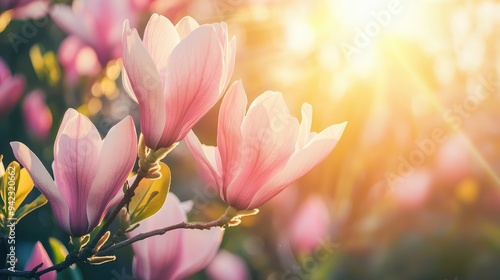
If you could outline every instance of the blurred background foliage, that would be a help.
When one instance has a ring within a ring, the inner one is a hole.
[[[499,110],[500,100],[500,1],[478,0],[435,1],[383,0],[290,0],[223,0],[131,1],[140,34],[152,11],[163,14],[175,22],[187,14],[202,22],[226,21],[238,43],[234,80],[242,79],[250,101],[266,90],[282,91],[293,115],[299,116],[302,102],[312,103],[314,110],[313,131],[319,131],[330,124],[348,121],[347,129],[331,155],[294,185],[264,206],[259,215],[245,219],[240,226],[226,231],[222,247],[244,261],[241,277],[245,267],[254,279],[500,279],[498,264],[500,260],[500,178]],[[138,108],[123,90],[120,77],[121,61],[119,57],[95,63],[97,54],[88,46],[66,54],[74,70],[63,65],[62,42],[68,35],[47,16],[37,19],[22,20],[11,18],[4,12],[0,17],[0,55],[14,75],[23,75],[26,82],[23,96],[0,122],[0,149],[6,165],[14,159],[8,142],[15,140],[24,142],[49,166],[52,160],[52,144],[63,114],[68,107],[76,108],[91,118],[103,135],[118,121],[130,113],[138,124]],[[186,147],[182,144],[165,160],[172,170],[172,190],[184,200],[193,199],[192,220],[208,220],[218,217],[225,207],[215,192],[203,184]],[[46,246],[49,237],[56,237],[66,244],[67,239],[55,225],[49,207],[45,206],[24,219],[16,230],[20,262],[25,261],[34,243],[40,239]],[[23,109],[23,101],[33,89],[41,89],[51,114],[51,127],[46,138],[37,137]],[[131,279],[131,252],[130,248],[120,251],[116,262],[96,267],[79,265],[85,279]],[[215,145],[218,105],[193,129],[205,143]],[[208,269],[195,275],[192,279],[221,279]],[[218,270],[224,271],[236,267],[229,258]],[[23,35],[24,40],[16,46],[9,34]],[[70,5],[71,1],[56,1]]]

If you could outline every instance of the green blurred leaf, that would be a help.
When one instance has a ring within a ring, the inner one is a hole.
[[[494,250],[500,251],[500,227],[495,225],[487,224],[486,225],[482,225],[480,228],[480,232],[483,236],[487,242],[490,247],[496,249]]]
[[[162,177],[155,180],[147,179],[143,179],[135,191],[135,194],[129,205],[131,224],[134,224],[147,218],[158,212],[163,205],[168,194],[170,186],[171,178],[170,170],[166,164],[160,162],[161,169],[160,170]]]
[[[14,217],[16,209],[15,206],[15,197],[16,199],[15,193],[19,184],[20,176],[20,165],[16,161],[12,161],[7,168],[3,178],[1,196],[3,202],[3,206],[2,208],[6,218]],[[14,193],[10,197],[10,204],[9,201],[9,193]]]
[[[60,263],[60,262],[64,261],[66,257],[69,253],[66,247],[58,240],[54,238],[49,238],[49,242],[53,253],[54,260],[54,264]],[[83,280],[83,277],[80,271],[76,265],[73,265],[68,268],[62,271],[57,274],[57,280]]]
[[[47,200],[44,195],[41,194],[34,200],[30,203],[24,205],[17,210],[15,214],[15,218],[17,218],[17,222],[25,216],[36,209],[46,204]]]
[[[46,199],[42,194],[30,203],[22,206],[21,205],[33,189],[34,185],[33,181],[25,167],[21,169],[19,163],[13,161],[8,166],[2,179],[0,195],[1,197],[1,211],[0,216],[2,220],[0,227],[5,225],[5,219],[12,218],[19,220],[29,213],[47,203]]]
[[[58,240],[58,239],[50,237],[52,238],[49,238],[49,243],[51,247],[53,254],[53,260],[55,264],[59,263],[65,260],[66,257],[69,253],[65,246]]]
[[[34,183],[28,172],[24,167],[20,171],[20,177],[19,184],[16,189],[16,194],[15,209],[18,209],[21,204],[32,190],[34,186]]]

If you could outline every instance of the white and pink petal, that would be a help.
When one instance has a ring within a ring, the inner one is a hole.
[[[163,85],[156,66],[141,40],[136,30],[130,30],[127,22],[125,22],[123,36],[123,62],[129,82],[126,87],[130,86],[139,104],[141,118],[140,119],[142,132],[145,138],[146,146],[152,149],[156,149],[162,133],[161,128],[165,122],[166,114],[164,104]]]
[[[210,25],[204,25],[196,29],[192,32],[176,46],[171,55],[168,62],[165,84],[165,93],[166,105],[164,110],[169,113],[169,118],[167,118],[160,145],[165,147],[183,139],[198,120],[206,114],[215,104],[221,96],[219,89],[219,85],[222,72],[222,51],[215,31]]]
[[[179,35],[173,24],[165,17],[154,13],[150,18],[146,26],[143,39],[144,44],[157,68],[157,69],[161,76],[166,70],[167,62],[172,51],[180,41]]]
[[[25,145],[19,142],[10,142],[15,157],[27,170],[34,182],[36,187],[42,192],[49,202],[52,208],[54,214],[60,226],[68,233],[70,232],[69,215],[69,211],[65,201],[61,195],[52,178],[37,156]]]
[[[347,123],[341,123],[328,127],[313,138],[304,148],[293,155],[283,169],[275,174],[255,195],[250,204],[250,208],[258,207],[276,195],[295,181],[301,177],[326,158],[331,152],[339,140],[344,130]]]
[[[130,115],[111,128],[106,137],[104,138],[101,151],[97,165],[97,171],[87,198],[86,213],[88,217],[90,227],[95,227],[99,222],[102,215],[107,209],[109,203],[121,189],[133,167],[137,156],[137,137],[133,120]]]
[[[221,176],[223,179],[223,185],[226,186],[236,178],[236,174],[239,172],[239,168],[243,158],[241,146],[242,142],[241,125],[245,116],[247,101],[246,94],[241,81],[235,81],[228,90],[222,102],[219,115],[218,122],[217,140],[221,161]]]

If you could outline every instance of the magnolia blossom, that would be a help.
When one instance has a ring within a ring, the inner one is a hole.
[[[289,234],[290,242],[293,248],[300,251],[309,253],[316,249],[318,243],[325,239],[327,236],[329,231],[330,221],[329,210],[323,199],[318,195],[312,195],[307,199],[299,209],[293,219],[290,227]]]
[[[93,76],[98,74],[101,68],[97,55],[93,48],[88,45],[79,38],[74,35],[69,36],[62,42],[58,51],[58,58],[64,70],[64,76],[66,81],[70,84],[75,84],[81,76]]]
[[[8,67],[2,59],[0,59],[0,120],[7,115],[15,105],[22,95],[25,85],[25,79],[21,76],[11,76],[11,73]]]
[[[221,250],[215,257],[211,263],[207,266],[206,271],[211,280],[246,280],[251,279],[250,274],[247,267],[245,262],[242,258],[227,251]]]
[[[443,181],[449,184],[456,184],[463,180],[472,174],[474,159],[465,135],[457,134],[449,137],[446,142],[439,146],[439,149],[437,153],[436,164],[436,170],[439,178]]]
[[[136,29],[130,29],[128,22],[125,22],[123,35],[124,63],[123,80],[124,86],[129,94],[139,104],[141,119],[141,131],[145,139],[146,146],[155,150],[162,147],[168,147],[184,138],[197,121],[209,111],[220,98],[227,85],[233,71],[235,55],[235,38],[228,42],[227,27],[225,23],[208,24],[199,26],[193,18],[185,17],[175,26],[165,17],[153,13],[145,29],[144,37],[142,42]]]
[[[223,233],[223,229],[215,227],[208,230],[198,230],[184,229],[169,231],[163,235],[151,237],[131,244],[134,252],[133,271],[136,279],[146,280],[165,279],[183,279],[190,275],[195,273],[205,267],[214,257],[220,245]],[[140,223],[140,227],[128,234],[131,237],[160,228],[187,221],[186,214],[179,200],[173,193],[169,193],[165,202],[161,209],[154,215]]]
[[[43,263],[43,265],[37,269],[40,271],[53,266],[53,264],[42,244],[38,240],[34,247],[30,257],[25,266],[24,270],[29,271],[33,269],[40,264]],[[39,277],[42,280],[54,280],[58,277],[56,271],[51,271]]]
[[[47,14],[50,2],[49,0],[0,0],[0,10],[11,10],[13,17],[18,19],[41,18]]]
[[[432,190],[433,182],[434,179],[432,173],[428,169],[420,168],[415,170],[404,176],[399,177],[394,186],[394,192],[392,192],[395,200],[401,208],[409,210],[417,210],[427,201]]]
[[[102,140],[96,128],[89,119],[72,109],[67,109],[58,132],[54,145],[54,160],[52,166],[55,180],[53,180],[39,159],[27,146],[19,142],[10,142],[16,158],[28,171],[37,187],[48,199],[58,223],[65,232],[73,236],[81,236],[86,234],[96,227],[106,212],[113,204],[113,199],[119,192],[133,167],[136,158],[137,140],[133,119],[128,116],[112,128],[106,137]]]
[[[51,16],[57,25],[69,34],[76,36],[94,49],[102,66],[105,66],[108,61],[117,58],[121,57],[121,33],[123,21],[127,19],[135,21],[135,13],[129,1],[115,0],[102,1],[100,0],[75,0],[71,7],[61,4],[55,5],[51,12]]]
[[[39,140],[45,140],[48,138],[50,130],[52,126],[52,114],[49,108],[45,102],[45,94],[40,90],[34,90],[27,95],[24,99],[22,106],[22,108],[25,125],[30,132]]]
[[[190,133],[186,138],[189,149],[195,158],[209,184],[218,187],[221,198],[234,208],[242,210],[256,208],[269,200],[306,173],[325,158],[333,149],[341,136],[346,125],[345,123],[330,126],[318,134],[310,132],[312,119],[312,108],[310,104],[303,104],[302,109],[302,120],[300,124],[298,120],[291,116],[281,93],[268,91],[256,98],[250,106],[245,116],[245,111],[247,100],[242,84],[238,81],[231,86],[223,100],[220,111],[218,124],[217,147],[207,146],[202,145],[194,133]]]

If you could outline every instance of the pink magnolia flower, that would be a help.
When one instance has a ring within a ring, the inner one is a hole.
[[[0,0],[0,10],[8,10],[10,9],[13,14],[13,17],[19,19],[27,19],[31,18],[35,19],[40,18],[46,15],[48,11],[50,2],[49,0]]]
[[[38,269],[39,271],[53,266],[53,263],[47,253],[42,244],[38,240],[34,247],[30,257],[24,269],[27,270],[31,270],[43,262],[43,265]],[[40,277],[41,280],[54,280],[58,277],[56,271],[52,271],[45,274]]]
[[[64,70],[64,75],[67,82],[73,84],[77,82],[80,77],[85,76],[93,76],[98,74],[101,68],[97,55],[93,48],[88,45],[76,36],[70,35],[62,42],[58,51],[58,58]]]
[[[23,77],[18,75],[14,76],[11,76],[11,73],[8,67],[2,59],[0,59],[0,119],[1,119],[8,115],[17,102],[21,97],[25,87],[25,81]]]
[[[121,32],[124,19],[128,19],[135,22],[135,13],[129,1],[115,0],[102,1],[98,0],[74,0],[72,7],[61,4],[55,5],[50,15],[58,26],[68,33],[76,36],[94,49],[102,66],[105,66],[108,61],[117,58],[121,57]]]
[[[432,190],[433,181],[434,179],[431,172],[424,168],[419,168],[412,172],[408,175],[400,178],[394,185],[394,190],[393,194],[396,201],[401,208],[409,210],[416,210],[420,208],[428,199]]]
[[[289,236],[292,247],[300,251],[309,253],[313,251],[319,243],[328,236],[330,221],[329,210],[323,199],[318,195],[312,195],[307,199],[299,209],[293,219],[290,227]]]
[[[281,93],[268,91],[256,98],[250,106],[245,116],[245,111],[247,100],[242,84],[238,81],[231,86],[223,100],[219,115],[217,142],[218,147],[202,146],[195,134],[191,132],[186,138],[189,149],[195,158],[209,184],[218,187],[221,198],[231,206],[240,210],[256,208],[260,206],[276,195],[306,173],[325,158],[333,149],[341,136],[346,125],[345,123],[330,126],[318,134],[310,132],[312,117],[312,107],[308,104],[302,105],[302,120],[300,124],[297,119],[291,116]]]
[[[52,116],[51,112],[49,108],[45,102],[45,94],[40,90],[34,90],[25,97],[22,105],[22,109],[24,118],[25,125],[30,132],[39,140],[45,140],[48,138],[50,130],[52,126]]]
[[[155,150],[162,147],[168,147],[184,138],[197,121],[209,111],[220,98],[227,85],[233,71],[235,55],[235,38],[228,42],[227,27],[225,23],[208,24],[199,26],[195,20],[189,17],[185,17],[175,26],[165,17],[153,13],[146,27],[143,42],[135,29],[131,30],[126,21],[123,35],[124,63],[123,80],[124,86],[131,97],[139,104],[141,118],[141,129],[145,139],[146,146]]]
[[[214,257],[220,245],[223,233],[223,229],[215,227],[209,230],[199,230],[185,229],[170,231],[163,235],[151,237],[132,244],[134,253],[133,270],[135,277],[142,280],[169,279],[183,279],[190,275],[195,273],[205,267]],[[169,193],[163,206],[156,214],[141,222],[140,227],[128,234],[131,237],[146,232],[160,228],[187,221],[186,214],[179,200],[173,193]]]
[[[140,10],[149,10],[149,6],[151,6],[151,5],[154,0],[131,0],[131,3],[134,8],[135,9],[139,11]]]
[[[456,184],[463,180],[472,174],[473,172],[474,159],[470,148],[466,141],[468,141],[464,135],[457,134],[455,135],[451,135],[438,149],[436,163],[436,170],[439,178],[443,181],[449,184]]]
[[[245,261],[240,257],[225,250],[221,250],[215,257],[211,263],[207,266],[206,271],[210,279],[215,280],[246,280],[251,279],[250,274],[246,265]]]
[[[16,159],[26,168],[33,179],[38,189],[45,195],[49,202],[58,223],[65,232],[73,236],[81,236],[86,234],[96,227],[106,212],[112,205],[112,200],[119,192],[133,167],[136,157],[137,142],[135,128],[132,118],[128,116],[112,128],[106,137],[102,140],[96,128],[89,119],[73,109],[67,109],[58,132],[54,145],[54,161],[52,165],[55,180],[53,180],[39,159],[27,146],[19,142],[10,142]]]

